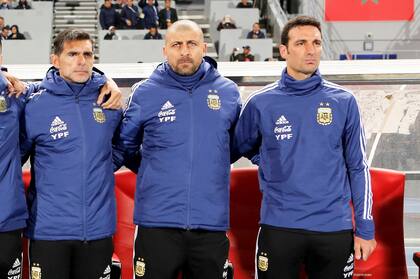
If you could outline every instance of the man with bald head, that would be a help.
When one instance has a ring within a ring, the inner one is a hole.
[[[225,234],[229,224],[229,195],[230,145],[232,132],[240,111],[240,96],[236,85],[231,81],[221,76],[216,69],[216,61],[204,56],[207,48],[200,28],[192,21],[182,20],[174,23],[167,31],[163,52],[167,60],[158,66],[149,78],[134,85],[122,123],[118,145],[126,151],[127,156],[132,156],[141,148],[141,163],[138,170],[134,214],[134,222],[137,226],[135,243],[134,270],[136,278],[150,278],[169,279],[176,278],[180,271],[189,278],[212,279],[226,277],[229,242]]]

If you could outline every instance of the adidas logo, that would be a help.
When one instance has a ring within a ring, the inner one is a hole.
[[[172,102],[168,101],[161,107],[161,110],[166,110],[170,109],[174,107],[171,103]]]
[[[20,266],[21,264],[18,258],[17,258],[14,263],[12,267],[13,269]]]
[[[347,262],[348,263],[352,263],[354,261],[353,254],[354,253],[352,253],[349,258]]]
[[[11,269],[8,271],[7,276],[8,279],[17,279],[21,278],[21,263],[19,259],[20,258],[16,258],[16,259]]]
[[[57,116],[56,116],[52,122],[50,127],[50,131],[51,137],[55,140],[62,138],[68,137],[69,136],[69,132],[67,126],[67,124],[63,121]]]
[[[278,119],[275,124],[277,125],[288,124],[289,124],[289,122],[285,117],[284,115],[281,115]]]
[[[52,120],[51,126],[57,126],[65,123],[57,116],[56,116],[53,121]]]
[[[111,271],[111,269],[109,265],[108,265],[103,273],[105,275],[110,273]]]
[[[167,101],[161,108],[160,112],[158,114],[159,122],[162,123],[167,122],[171,122],[175,121],[176,117],[176,110],[174,106],[172,105],[170,101]]]

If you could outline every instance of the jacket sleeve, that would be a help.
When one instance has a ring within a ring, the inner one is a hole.
[[[124,21],[124,25],[126,25],[126,22],[125,21],[130,18],[128,18],[129,16],[125,7],[124,6],[121,10],[120,16],[121,14],[121,19]]]
[[[17,100],[19,107],[19,129],[21,160],[22,165],[27,161],[33,150],[33,140],[30,136],[29,133],[28,120],[25,108],[28,101],[32,93],[37,92],[41,89],[41,82],[32,82],[26,84],[26,88],[24,94],[20,96]]]
[[[248,99],[242,108],[235,130],[234,137],[231,160],[233,163],[237,160],[242,156],[246,157],[254,162],[253,158],[258,154],[261,141],[261,135],[258,124],[259,120],[259,113],[252,99]]]
[[[358,106],[354,97],[352,97],[349,104],[343,142],[344,146],[344,153],[346,165],[350,183],[355,219],[355,235],[364,239],[369,240],[374,238],[374,223],[372,215],[373,198],[371,188],[371,183],[369,169],[366,158],[365,147],[366,144],[364,131]]]
[[[33,140],[30,135],[29,125],[28,121],[29,117],[28,118],[26,112],[26,107],[24,111],[23,109],[23,115],[21,115],[19,123],[19,138],[21,158],[21,163],[23,166],[30,156],[33,150],[34,141]]]
[[[166,29],[165,11],[163,8],[162,10],[160,10],[158,14],[159,22],[159,28],[162,29]]]
[[[3,89],[7,89],[8,85],[7,79],[6,78],[0,70],[0,88]]]
[[[237,160],[240,159],[236,157],[238,156],[234,154],[232,150],[233,150],[234,140],[235,134],[234,136],[236,126],[238,121],[239,115],[242,107],[242,103],[239,91],[237,87],[235,86],[238,97],[236,103],[236,108],[234,117],[234,121],[229,131],[230,137],[230,141],[231,159],[231,163],[233,163]]]
[[[114,138],[114,144],[113,148],[119,156],[113,156],[114,167],[114,171],[120,168],[123,164],[130,168],[132,171],[136,172],[140,164],[140,146],[142,142],[143,136],[142,109],[136,97],[136,91],[129,97],[128,103],[118,130],[118,134]]]
[[[26,88],[24,93],[25,99],[25,101],[27,101],[29,97],[30,97],[32,93],[37,92],[41,89],[41,82],[39,81],[37,82],[32,82],[26,83]]]
[[[171,10],[174,12],[170,14],[173,15],[172,23],[173,22],[174,22],[178,21],[178,17],[176,9]]]
[[[99,17],[100,23],[102,29],[104,30],[108,29],[106,28],[105,19],[105,13],[103,9],[100,9],[100,13]]]
[[[141,159],[141,155],[140,151],[136,151],[129,156],[129,153],[124,151],[124,146],[118,143],[119,138],[120,134],[122,121],[121,120],[122,115],[120,115],[120,119],[119,124],[114,133],[112,144],[112,152],[113,166],[114,172],[121,168],[122,165],[124,165],[133,172],[137,173],[140,165]]]

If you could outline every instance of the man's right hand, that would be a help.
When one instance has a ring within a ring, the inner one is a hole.
[[[363,259],[361,260],[367,261],[367,260],[372,253],[376,247],[377,243],[376,243],[375,239],[369,240],[365,240],[359,237],[355,236],[354,238],[354,242],[355,258],[358,260]]]
[[[13,96],[14,94],[17,98],[18,97],[24,92],[26,87],[24,83],[14,76],[7,72],[2,72],[5,77],[7,80],[8,85],[9,97]]]
[[[110,78],[107,78],[107,81],[101,89],[100,93],[97,100],[97,104],[102,106],[105,109],[115,109],[115,110],[124,108],[123,107],[122,98],[122,93],[115,81]],[[104,103],[103,102],[105,95],[110,95],[108,100]]]

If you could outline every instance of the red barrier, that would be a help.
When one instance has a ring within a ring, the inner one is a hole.
[[[133,248],[135,227],[133,223],[134,193],[135,193],[136,175],[130,171],[118,171],[115,176],[115,183],[116,185],[115,189],[117,204],[117,231],[113,238],[114,244],[114,251],[118,256],[121,262],[122,268],[122,278],[125,279],[133,278]]]
[[[29,272],[28,265],[29,267],[28,252],[28,240],[25,238],[24,237],[22,241],[23,255],[23,261],[22,265],[23,269],[22,273],[23,279],[25,279],[29,278]],[[28,170],[24,170],[22,175],[23,181],[25,187],[25,191],[28,189],[31,177],[30,171]]]
[[[254,265],[256,241],[258,230],[258,224],[261,199],[261,193],[258,186],[257,169],[233,169],[231,173],[230,206],[230,229],[228,233],[230,244],[230,251],[229,256],[230,260],[233,264],[234,270],[234,278],[254,278]]]
[[[391,279],[407,278],[407,274],[404,249],[403,220],[403,202],[405,177],[404,173],[380,169],[371,169],[372,187],[374,198],[373,214],[376,224],[376,238],[378,245],[375,251],[367,262],[355,261],[355,278],[364,279],[378,278],[385,279]],[[257,168],[233,169],[231,175],[231,230],[229,234],[231,238],[231,246],[230,255],[235,271],[235,279],[241,279],[254,278],[254,266],[255,244],[258,227],[260,200],[257,178]]]
[[[403,173],[384,169],[371,169],[372,188],[374,200],[373,215],[375,222],[377,247],[367,262],[357,261],[355,264],[355,277],[362,279],[380,278],[383,279],[397,279],[408,278],[405,257],[404,242],[403,215],[403,203],[405,176]]]
[[[364,279],[378,278],[385,279],[391,279],[407,278],[407,274],[404,250],[403,219],[404,173],[380,169],[371,169],[372,187],[374,198],[373,214],[376,222],[376,238],[378,245],[374,253],[367,262],[356,261],[355,266],[355,278]],[[259,212],[261,196],[258,186],[258,180],[257,169],[253,168],[233,169],[231,175],[231,229],[228,233],[231,245],[229,257],[234,267],[235,279],[246,279],[254,277],[254,265],[255,245],[258,228]],[[136,175],[129,171],[120,171],[115,175],[117,207],[117,231],[114,237],[115,252],[121,260],[122,266],[122,279],[132,278],[132,258],[134,235],[133,214],[135,186]],[[28,172],[24,172],[24,181],[27,186],[30,176]],[[27,260],[23,271],[27,271]],[[24,250],[24,260],[28,258]]]

